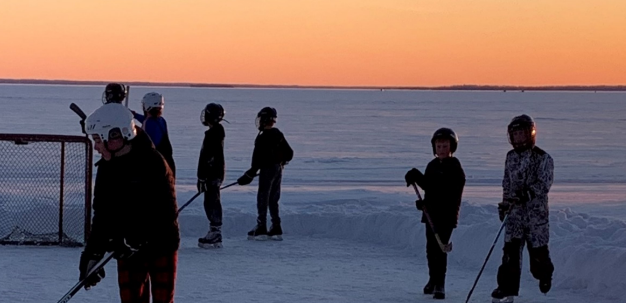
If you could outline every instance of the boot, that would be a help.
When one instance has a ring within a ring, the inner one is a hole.
[[[434,284],[430,279],[426,285],[425,285],[423,289],[423,293],[427,295],[432,295],[434,292],[435,285]]]
[[[436,299],[445,299],[445,289],[444,285],[435,285],[433,293],[433,298]]]
[[[545,294],[550,291],[551,287],[551,279],[543,279],[545,280],[540,280],[539,287],[540,291]]]

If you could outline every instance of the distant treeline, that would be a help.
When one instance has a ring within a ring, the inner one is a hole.
[[[127,85],[134,86],[156,86],[179,87],[197,87],[220,88],[275,88],[298,89],[354,89],[389,90],[471,90],[492,91],[496,90],[501,91],[603,91],[626,91],[626,85],[607,85],[585,86],[576,85],[556,86],[528,86],[484,85],[463,85],[441,86],[318,86],[296,85],[266,85],[244,84],[222,84],[200,83],[188,83],[176,82],[172,83],[158,82],[121,82]],[[41,84],[64,85],[104,85],[114,81],[92,81],[58,80],[26,79],[0,79],[0,83],[5,84]]]

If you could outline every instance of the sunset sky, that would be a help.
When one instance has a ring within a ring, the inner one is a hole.
[[[0,5],[0,78],[255,84],[364,86],[368,85],[427,86],[466,84],[522,85],[626,85],[626,0],[362,0],[171,0],[108,0],[1,0]]]

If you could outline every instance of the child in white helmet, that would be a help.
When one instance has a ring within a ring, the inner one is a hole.
[[[91,114],[86,120],[86,133],[94,140],[94,148],[103,157],[96,163],[97,169],[93,199],[93,216],[90,234],[79,262],[80,280],[86,280],[85,288],[94,287],[105,276],[104,268],[88,276],[107,251],[112,252],[117,262],[118,284],[122,303],[139,302],[149,302],[151,297],[154,302],[173,302],[176,276],[177,254],[180,242],[180,236],[177,215],[177,205],[173,174],[163,157],[157,152],[143,130],[135,126],[131,112],[122,104],[110,103],[102,106]]]
[[[173,158],[173,151],[171,143],[169,139],[168,129],[166,121],[162,116],[164,105],[164,98],[160,93],[154,92],[149,92],[143,96],[142,101],[141,101],[144,114],[142,115],[133,111],[134,118],[142,123],[142,127],[149,136],[157,149],[163,156],[167,162],[175,176],[176,174],[176,167]]]

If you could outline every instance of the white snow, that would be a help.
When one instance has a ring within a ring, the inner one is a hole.
[[[254,116],[264,105],[278,108],[278,124],[295,150],[295,158],[285,169],[281,207],[286,241],[246,241],[245,234],[255,223],[256,180],[251,186],[229,188],[223,191],[225,248],[217,250],[197,249],[196,238],[204,235],[208,227],[200,198],[182,212],[180,219],[183,242],[180,250],[176,302],[417,302],[433,300],[420,292],[427,279],[424,228],[413,205],[414,191],[404,186],[403,175],[410,166],[423,169],[432,157],[428,138],[437,127],[447,126],[457,130],[461,139],[458,154],[468,177],[459,226],[452,235],[454,250],[450,253],[446,289],[448,302],[464,302],[499,228],[496,205],[502,193],[499,187],[507,145],[505,127],[512,116],[525,112],[534,116],[539,126],[538,144],[555,158],[555,184],[551,192],[551,256],[556,268],[553,290],[545,296],[539,292],[536,281],[530,276],[526,253],[519,302],[622,302],[626,292],[626,198],[622,197],[626,190],[626,134],[621,131],[624,93],[415,92],[389,91],[212,89],[132,87],[131,108],[139,108],[138,101],[145,92],[160,91],[166,98],[165,117],[170,128],[178,169],[178,204],[183,205],[195,192],[195,166],[204,129],[199,122],[199,112],[207,102],[219,102],[226,108],[226,136],[227,184],[234,181],[249,165],[255,135]],[[0,85],[0,102],[5,109],[0,120],[0,132],[80,134],[77,116],[67,108],[74,101],[88,113],[100,105],[101,86],[60,86]],[[0,297],[2,302],[56,302],[77,280],[80,248],[0,246]],[[107,265],[107,277],[90,291],[81,290],[70,302],[109,302],[118,300],[114,261]],[[501,236],[470,302],[489,302],[501,256]],[[9,214],[0,207],[0,217]],[[12,193],[2,189],[4,196]]]

